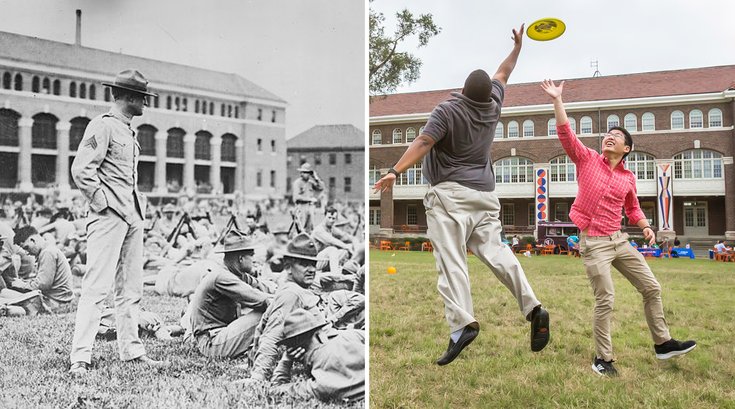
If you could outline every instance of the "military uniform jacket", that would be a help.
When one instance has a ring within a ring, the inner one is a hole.
[[[137,191],[137,167],[140,148],[133,130],[130,126],[130,119],[124,116],[117,107],[113,107],[109,112],[96,117],[88,124],[71,168],[72,177],[88,201],[92,211],[99,213],[109,207],[129,224],[145,219],[145,197]]]

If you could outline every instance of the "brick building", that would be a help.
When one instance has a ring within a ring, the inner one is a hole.
[[[319,125],[311,128],[287,141],[287,147],[288,177],[287,182],[290,195],[291,183],[301,175],[297,170],[304,162],[309,162],[328,188],[328,197],[330,201],[337,200],[344,202],[364,202],[364,191],[365,153],[364,148],[365,132],[352,125]]]
[[[0,31],[0,165],[4,171],[0,173],[0,192],[42,192],[50,187],[66,190],[74,188],[69,169],[87,123],[97,115],[109,110],[111,95],[101,82],[114,80],[115,75],[123,69],[136,68],[150,80],[149,88],[159,94],[132,124],[141,147],[139,167],[139,188],[153,196],[194,192],[209,194],[242,192],[253,198],[284,197],[286,189],[285,101],[255,84],[237,75],[90,48],[81,45],[78,22],[76,44],[68,44]]]
[[[634,138],[635,147],[625,165],[637,174],[639,201],[646,216],[657,229],[691,240],[722,238],[735,239],[735,169],[733,163],[735,152],[735,66],[712,67],[567,80],[564,91],[564,101],[573,127],[585,145],[600,151],[602,135],[609,127],[620,125],[629,130]],[[566,221],[577,190],[575,166],[566,155],[557,139],[552,105],[537,83],[510,84],[506,90],[505,101],[492,150],[497,190],[502,206],[501,218],[507,232],[529,234],[540,219]],[[433,108],[455,89],[379,96],[370,101],[369,183],[373,183],[400,158],[410,142],[420,133]],[[370,193],[369,215],[372,234],[392,235],[404,231],[425,232],[426,221],[422,199],[428,187],[422,177],[420,164],[403,174],[392,192]],[[541,177],[548,189],[542,196],[537,189]]]

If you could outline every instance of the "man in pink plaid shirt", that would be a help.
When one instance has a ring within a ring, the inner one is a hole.
[[[696,347],[696,342],[692,340],[681,342],[671,338],[664,316],[661,295],[661,287],[643,257],[628,241],[628,235],[621,232],[621,208],[623,208],[630,222],[641,228],[645,238],[651,245],[655,243],[655,233],[640,208],[637,196],[635,175],[624,166],[624,160],[633,148],[632,137],[624,127],[613,127],[604,135],[601,154],[583,144],[571,129],[562,101],[564,80],[557,86],[550,80],[544,80],[541,87],[553,100],[559,140],[568,155],[577,167],[578,193],[570,212],[570,218],[581,230],[579,248],[595,298],[593,331],[597,354],[591,368],[602,376],[617,376],[617,371],[613,365],[613,355],[610,328],[614,297],[614,289],[611,274],[612,265],[642,294],[646,320],[654,342],[654,349],[658,359],[666,359],[689,352]]]

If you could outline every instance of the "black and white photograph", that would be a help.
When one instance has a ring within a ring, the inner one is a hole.
[[[0,350],[0,408],[197,408],[254,407],[361,408],[366,406],[365,170],[366,54],[366,3],[362,1],[318,0],[310,1],[92,1],[0,0]]]

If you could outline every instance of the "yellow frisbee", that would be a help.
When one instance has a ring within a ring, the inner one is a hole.
[[[543,18],[531,23],[527,29],[527,34],[529,38],[539,41],[547,41],[555,39],[562,35],[566,29],[565,23],[558,19],[554,18]]]

